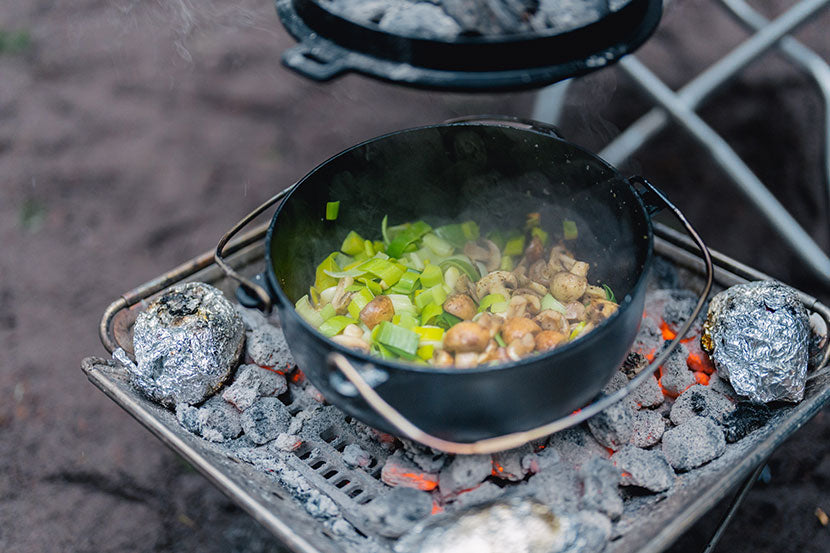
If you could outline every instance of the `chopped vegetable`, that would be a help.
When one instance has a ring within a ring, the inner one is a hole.
[[[462,272],[461,273],[466,274],[469,279],[474,282],[480,279],[481,275],[478,270],[472,263],[468,257],[463,255],[455,255],[442,260],[439,265],[441,269],[446,271],[450,267],[455,267]]]
[[[318,328],[324,321],[320,313],[315,310],[311,305],[307,294],[305,295],[296,302],[295,309],[299,315],[303,317],[311,326]]]
[[[425,306],[421,311],[421,325],[426,325],[430,323],[434,318],[444,313],[442,306],[436,303],[432,303]]]
[[[575,240],[578,236],[578,231],[577,226],[575,222],[571,220],[563,220],[563,224],[564,240]]]
[[[428,233],[423,236],[422,240],[424,245],[437,255],[442,257],[446,257],[452,254],[454,250],[452,244],[432,233]]]
[[[606,284],[602,284],[602,286],[606,293],[606,299],[609,301],[616,303],[616,299],[614,294],[611,288]]]
[[[321,290],[337,285],[337,280],[333,277],[327,275],[325,271],[339,272],[340,268],[334,260],[336,253],[333,253],[322,261],[316,270],[316,278],[314,287]]]
[[[406,247],[423,237],[426,233],[430,231],[431,227],[423,221],[416,221],[395,236],[387,246],[386,251],[390,257],[396,258],[400,258]]]
[[[338,334],[347,326],[351,324],[357,324],[358,321],[349,317],[337,315],[323,322],[318,328],[321,333],[328,337],[334,336]]]
[[[420,279],[422,285],[426,288],[434,286],[443,283],[443,274],[440,266],[434,265],[427,265],[421,274]]]
[[[510,238],[506,243],[503,250],[503,255],[514,256],[521,256],[524,250],[525,239],[524,235],[520,235],[515,237]]]
[[[326,207],[326,220],[336,220],[338,216],[339,212],[340,201],[336,201],[334,202],[327,202]]]
[[[586,326],[588,322],[582,321],[575,326],[571,332],[569,336],[569,340],[573,340],[578,337]]]
[[[399,355],[406,355],[415,356],[419,345],[420,339],[418,334],[412,331],[385,321],[379,324],[380,329],[375,337],[375,341],[385,347],[392,352]]]
[[[343,253],[353,256],[359,254],[363,249],[363,238],[359,234],[352,230],[347,235],[340,248]]]
[[[351,317],[355,319],[359,318],[360,311],[374,298],[374,294],[369,289],[369,288],[365,286],[351,296],[351,301],[347,309]]]
[[[505,342],[500,333],[497,333],[494,337],[495,341],[497,342],[500,347],[506,347],[507,344]]]
[[[567,311],[564,305],[553,297],[551,294],[546,294],[541,301],[541,306],[542,310],[547,310],[551,309],[565,315]]]
[[[501,294],[498,293],[489,294],[480,300],[478,311],[481,312],[488,310],[493,304],[505,302],[505,297]]]

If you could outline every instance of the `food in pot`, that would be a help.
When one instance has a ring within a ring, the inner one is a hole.
[[[296,302],[295,309],[311,325],[340,345],[383,357],[436,366],[467,368],[483,364],[515,361],[532,354],[549,351],[585,335],[614,313],[618,306],[610,287],[589,283],[589,262],[575,258],[568,244],[579,236],[574,221],[561,221],[560,241],[554,243],[537,213],[529,214],[524,229],[495,229],[483,235],[476,221],[432,227],[422,220],[389,227],[385,217],[381,226],[382,240],[369,240],[350,230],[338,251],[330,254],[318,266],[310,293]]]

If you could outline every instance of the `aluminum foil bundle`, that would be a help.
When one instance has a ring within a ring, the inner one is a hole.
[[[779,400],[795,402],[803,399],[808,363],[810,328],[809,317],[795,290],[779,282],[757,281],[732,287],[718,294],[711,300],[700,344],[710,353],[719,375],[728,379],[736,392],[759,404]]]
[[[565,553],[597,553],[603,549],[611,531],[611,522],[599,513],[586,511],[558,517],[548,506],[531,498],[515,496],[509,499],[469,508],[454,513],[430,517],[399,539],[394,548],[396,553]]]
[[[243,321],[232,305],[218,289],[203,283],[187,283],[173,288],[151,303],[146,310],[138,315],[134,329],[134,348],[137,364],[126,364],[134,385],[153,400],[171,407],[178,403],[198,404],[214,393],[229,376],[242,354],[245,334]]]

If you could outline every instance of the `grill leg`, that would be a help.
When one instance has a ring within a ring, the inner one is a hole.
[[[702,553],[713,553],[730,522],[731,522],[740,506],[742,504],[751,488],[758,478],[766,465],[766,459],[763,459],[749,477],[744,481],[726,512],[723,516],[717,528],[713,534],[709,542],[704,549]]]

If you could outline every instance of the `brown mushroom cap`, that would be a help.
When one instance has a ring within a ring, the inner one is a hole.
[[[490,334],[486,329],[473,322],[465,321],[452,326],[445,334],[443,344],[445,350],[453,352],[475,352],[479,353],[484,351],[490,339]]]
[[[477,307],[474,301],[468,295],[456,293],[449,296],[447,298],[443,305],[443,310],[463,320],[470,320],[477,314]]]
[[[552,330],[545,330],[535,335],[535,345],[537,351],[547,351],[553,349],[560,344],[566,341],[568,337],[566,334]]]
[[[605,300],[592,300],[586,309],[586,316],[587,320],[595,324],[599,324],[617,311],[618,305],[613,302]]]
[[[383,321],[391,321],[394,315],[394,306],[391,299],[387,296],[383,295],[379,295],[365,305],[358,315],[360,319],[370,330]]]
[[[520,339],[525,335],[529,334],[533,335],[541,331],[539,325],[530,319],[521,317],[513,317],[506,320],[502,328],[502,337],[507,344],[511,343],[515,340]]]

